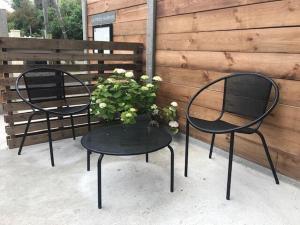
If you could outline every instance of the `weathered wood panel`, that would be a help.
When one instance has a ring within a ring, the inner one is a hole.
[[[47,44],[45,45],[45,39],[26,39],[26,45],[24,45],[24,38],[10,38],[0,37],[0,48],[11,49],[17,49],[22,50],[20,49],[35,50],[52,50],[56,49],[65,50],[83,50],[87,49],[108,50],[131,50],[131,51],[139,49],[143,49],[143,44],[139,43],[125,43],[111,42],[91,41],[93,42],[86,41],[74,40],[52,39],[47,39]]]
[[[2,94],[4,101],[3,107],[5,112],[4,119],[7,124],[6,128],[7,138],[9,148],[14,148],[19,146],[28,119],[32,112],[32,108],[21,100],[15,89],[15,83],[18,75],[26,70],[34,68],[50,68],[61,69],[70,72],[76,77],[85,82],[88,86],[90,90],[93,90],[95,82],[100,76],[108,76],[114,68],[121,68],[132,70],[138,76],[142,73],[143,63],[143,45],[142,43],[78,41],[66,40],[53,40],[10,38],[0,38],[0,47],[1,51],[0,58],[0,84],[5,90]],[[49,101],[37,104],[43,108],[54,108],[67,105],[74,107],[89,103],[89,97],[85,88],[72,78],[66,76],[65,83],[66,101]],[[27,139],[25,145],[40,143],[48,140],[45,118],[43,114],[34,116],[32,125],[29,129],[30,135]],[[51,126],[54,132],[54,140],[65,138],[71,136],[70,123],[70,119],[66,117],[63,120],[56,115],[51,115]],[[75,117],[76,135],[82,135],[87,129],[87,112],[86,110]],[[93,50],[112,50],[112,54],[105,54],[97,53]],[[22,88],[20,92],[26,99],[27,93],[24,87],[24,80],[21,81]],[[103,121],[94,118],[93,124],[98,124]],[[42,61],[47,64],[38,64]]]

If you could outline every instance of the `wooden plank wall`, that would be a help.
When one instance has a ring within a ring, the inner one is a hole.
[[[123,68],[134,71],[136,75],[141,75],[142,67],[142,58],[143,44],[135,43],[102,42],[86,41],[58,40],[25,39],[18,38],[0,38],[0,85],[5,87],[5,91],[2,94],[4,101],[4,118],[7,125],[5,128],[7,135],[7,141],[9,148],[15,148],[19,146],[28,119],[32,112],[32,109],[20,99],[15,90],[15,85],[16,77],[22,72],[28,69],[37,67],[58,68],[69,72],[84,82],[92,90],[95,82],[99,76],[104,76],[111,73],[113,69],[122,67]],[[33,117],[33,122],[29,129],[30,136],[26,138],[25,145],[35,144],[48,141],[48,137],[46,127],[45,115],[37,115]],[[65,78],[67,101],[70,106],[76,106],[88,103],[88,96],[85,89],[73,80]],[[56,140],[72,137],[70,117],[66,116],[62,118],[52,115],[51,118],[51,128],[53,132],[53,139]],[[77,136],[84,134],[87,130],[87,111],[74,116],[75,132]],[[45,108],[61,106],[61,102],[55,101],[48,101],[41,106]],[[113,50],[113,53],[108,55],[99,53],[93,50]],[[35,64],[36,61],[47,61],[47,65]],[[92,124],[97,125],[101,122],[99,119],[93,119]],[[27,92],[23,89],[22,93],[25,97]],[[115,52],[126,51],[123,55]]]
[[[162,104],[174,100],[178,100],[181,125],[184,131],[184,111],[189,97],[201,86],[219,77],[232,72],[244,72],[251,71],[261,73],[273,78],[279,84],[281,96],[279,105],[266,121],[262,128],[269,145],[278,172],[300,180],[300,26],[300,0],[294,0],[193,0],[157,0],[158,9],[157,30],[157,73],[163,77],[164,81],[161,87],[158,101]],[[114,40],[132,42],[145,42],[147,11],[146,0],[89,0],[88,5],[88,16],[108,11],[116,10],[117,16],[114,26]],[[236,154],[268,167],[260,140],[254,135],[239,135],[236,139]],[[222,91],[219,87],[208,91],[202,101],[197,101],[194,112],[205,118],[214,118],[218,113]],[[223,149],[227,149],[229,144],[229,138],[225,135],[217,135],[216,144]],[[211,137],[203,133],[193,131],[192,135],[209,143]],[[89,29],[88,36],[92,39],[92,29],[89,16]]]

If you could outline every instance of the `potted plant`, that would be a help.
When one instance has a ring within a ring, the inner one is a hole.
[[[99,117],[107,121],[112,121],[119,119],[124,124],[134,124],[136,121],[139,115],[149,115],[149,120],[151,117],[151,122],[150,124],[158,126],[163,123],[168,125],[172,133],[178,133],[177,110],[177,103],[172,101],[171,105],[163,108],[158,107],[155,103],[156,99],[156,93],[159,87],[159,82],[163,81],[160,76],[155,76],[151,79],[146,75],[142,75],[138,81],[134,79],[134,75],[132,72],[121,69],[115,69],[112,75],[106,78],[100,77],[97,82],[96,87],[91,96],[91,114],[97,117]]]

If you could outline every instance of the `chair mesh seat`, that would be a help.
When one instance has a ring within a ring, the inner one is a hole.
[[[87,107],[85,104],[84,106],[80,106],[70,107],[68,106],[60,108],[50,110],[49,112],[54,114],[67,115],[78,113],[83,111],[88,108]]]
[[[192,117],[190,117],[190,122],[197,127],[201,129],[204,129],[212,133],[222,133],[222,131],[225,131],[231,129],[237,128],[240,126],[232,124],[222,120],[218,120],[212,121],[204,120]],[[254,132],[255,132],[255,130],[251,128],[244,128],[237,132],[241,133],[245,133],[250,134]]]

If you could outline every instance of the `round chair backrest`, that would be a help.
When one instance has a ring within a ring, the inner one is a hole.
[[[277,84],[272,80],[262,75],[253,73],[238,73],[240,74],[235,74],[225,77],[224,93],[223,106],[223,111],[251,118],[257,118],[261,116],[269,109],[275,107],[278,101],[279,93]],[[270,102],[270,97],[272,89],[274,87],[275,95],[272,102]]]
[[[39,68],[37,69],[32,69],[25,72],[19,77],[18,81],[23,77],[29,101],[32,103],[36,103],[46,101],[56,100],[60,100],[65,99],[64,76],[66,72],[60,70],[45,68]],[[19,85],[17,81],[17,86]]]

